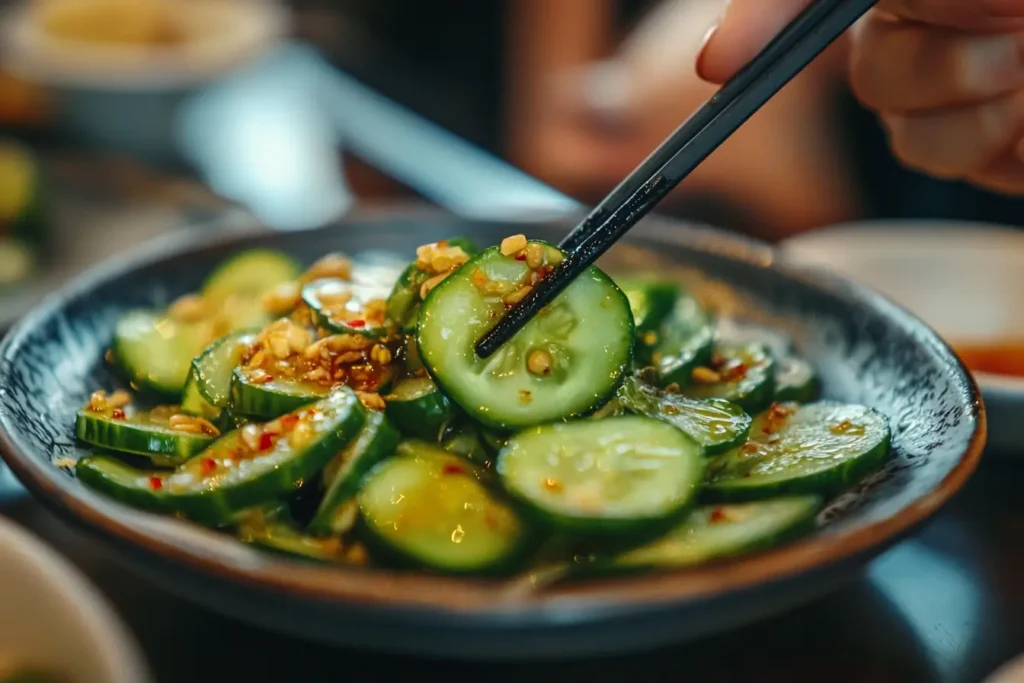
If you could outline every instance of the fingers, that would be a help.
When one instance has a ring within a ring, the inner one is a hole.
[[[914,22],[894,21],[876,12],[858,25],[851,55],[851,84],[859,99],[871,108],[901,111],[952,106],[993,97],[1024,85],[1024,33],[983,34],[937,28]]]
[[[883,112],[881,116],[890,136],[890,144],[895,154],[906,164],[940,177],[953,178],[964,178],[984,172],[1007,148],[1011,148],[1019,137],[1024,119],[1024,96],[1015,93],[970,106],[905,114]]]
[[[716,83],[721,83],[727,80],[755,56],[794,18],[813,0],[732,0],[725,3],[724,12],[718,24],[712,29],[697,60],[697,70],[701,78]]]
[[[903,19],[967,31],[1005,31],[1024,27],[1024,0],[881,0],[878,6],[879,10]]]

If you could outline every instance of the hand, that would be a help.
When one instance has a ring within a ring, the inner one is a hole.
[[[939,177],[963,179],[983,187],[1012,194],[1024,194],[1024,0],[883,0],[852,31],[850,74],[852,90],[867,107],[877,111],[888,132],[893,151],[905,164]],[[789,21],[809,4],[811,0],[733,0],[698,58],[697,69],[704,79],[722,83],[755,55]]]

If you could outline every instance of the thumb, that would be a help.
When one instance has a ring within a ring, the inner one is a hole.
[[[701,78],[716,83],[722,83],[730,78],[761,51],[782,29],[810,4],[812,0],[732,0],[727,2],[725,10],[718,23],[712,28],[698,57],[696,67]]]

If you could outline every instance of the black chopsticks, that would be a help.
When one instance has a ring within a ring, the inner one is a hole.
[[[566,258],[539,284],[479,340],[476,349],[479,358],[487,358],[509,340],[537,313],[589,267],[752,115],[878,1],[874,0],[816,0],[792,22],[755,58],[685,122],[600,203],[559,245]]]

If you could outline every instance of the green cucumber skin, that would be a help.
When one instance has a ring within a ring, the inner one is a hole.
[[[402,436],[391,424],[386,415],[378,412],[370,412],[360,434],[324,469],[324,477],[329,470],[333,476],[330,482],[325,481],[326,491],[315,515],[307,528],[310,533],[316,535],[335,535],[346,530],[338,526],[337,517],[341,507],[357,496],[363,478],[379,462],[394,453]]]
[[[706,455],[713,455],[728,451],[743,444],[750,433],[752,418],[738,406],[723,399],[690,399],[680,395],[661,394],[658,389],[646,385],[634,375],[626,379],[618,394],[618,401],[632,413],[647,416],[676,426],[702,446]],[[715,411],[721,414],[722,422],[728,420],[730,428],[727,433],[716,438],[703,429],[694,415],[697,411]]]
[[[235,414],[268,419],[273,419],[321,399],[331,391],[326,387],[310,384],[301,384],[297,382],[276,380],[265,384],[255,384],[248,381],[241,369],[236,368],[233,374],[230,407]]]
[[[219,408],[226,408],[230,403],[231,395],[230,391],[234,370],[241,362],[246,350],[257,342],[254,331],[240,331],[221,338],[205,349],[192,363],[191,376],[200,394],[210,405]]]
[[[673,282],[662,280],[650,280],[616,279],[617,283],[626,295],[633,313],[636,332],[635,362],[641,366],[649,365],[658,342],[650,346],[644,339],[645,334],[650,332],[657,333],[660,328],[672,311],[677,299],[681,294],[681,287]]]
[[[309,308],[314,325],[336,334],[352,334],[367,337],[373,339],[379,339],[388,335],[391,331],[387,325],[375,326],[352,327],[344,322],[333,320],[330,316],[323,313],[319,297],[319,291],[322,287],[332,284],[336,284],[352,291],[354,298],[364,298],[359,296],[359,287],[353,283],[340,280],[323,279],[314,281],[303,287],[301,295],[303,301]]]
[[[537,526],[567,536],[601,542],[609,541],[647,539],[664,532],[683,514],[697,502],[705,461],[699,445],[683,432],[677,430],[678,437],[692,446],[696,456],[689,464],[694,483],[690,491],[672,508],[655,515],[624,517],[586,517],[564,513],[537,502],[510,479],[509,466],[510,453],[516,436],[511,437],[508,444],[498,455],[496,469],[505,489],[511,497],[523,505],[524,509]],[[540,426],[531,431],[569,427],[585,424],[580,422]],[[615,420],[650,420],[644,417],[625,416],[617,418],[609,418],[605,423]],[[662,422],[650,421],[660,426]]]
[[[891,437],[887,418],[872,409],[871,413],[886,424],[884,435],[878,444],[860,456],[846,459],[831,468],[789,479],[770,481],[759,481],[753,477],[749,479],[739,479],[734,482],[714,480],[715,475],[722,469],[721,465],[736,457],[737,452],[733,451],[716,456],[709,461],[705,485],[701,492],[701,500],[708,502],[748,502],[789,495],[820,495],[831,498],[881,468],[890,453]],[[829,404],[825,402],[821,404],[809,404],[809,407]]]
[[[219,427],[224,426],[224,412],[221,408],[211,405],[204,397],[199,389],[194,371],[189,376],[182,394],[181,409],[184,414],[205,418]]]
[[[241,512],[234,529],[240,540],[244,542],[272,552],[308,561],[335,563],[343,561],[342,546],[336,538],[328,539],[309,535],[303,532],[288,513],[287,506],[272,504]]]
[[[445,451],[434,445],[415,441],[402,441],[394,457],[385,460],[372,469],[365,478],[359,495],[360,513],[358,533],[375,559],[383,563],[398,567],[426,569],[452,575],[504,576],[520,568],[535,540],[532,529],[519,513],[513,502],[496,489],[487,485],[488,478],[476,468],[460,458]],[[396,465],[401,466],[404,461],[425,460],[458,463],[496,505],[503,507],[518,520],[518,533],[501,555],[486,562],[461,567],[426,557],[402,546],[379,531],[373,521],[373,513],[367,509],[368,490],[376,477],[385,476],[388,469]]]
[[[720,351],[727,357],[739,356],[752,362],[748,363],[748,369],[744,377],[737,382],[724,382],[709,385],[691,384],[682,389],[683,394],[694,399],[705,399],[718,398],[727,400],[739,406],[749,413],[754,414],[768,407],[773,397],[775,377],[775,362],[768,348],[762,344],[757,343],[738,347],[725,347]]]
[[[791,541],[813,531],[816,525],[816,516],[823,506],[823,499],[816,495],[808,495],[769,499],[762,502],[738,503],[753,508],[787,506],[791,507],[781,518],[775,520],[775,528],[765,533],[730,539],[714,539],[714,530],[707,532],[705,518],[720,505],[705,506],[694,509],[663,537],[647,545],[634,548],[608,560],[599,561],[593,568],[596,572],[606,571],[611,573],[686,567],[757,552]],[[671,544],[677,534],[684,536],[683,542],[688,546],[674,556],[666,555],[663,546]]]
[[[398,327],[400,331],[406,334],[414,335],[417,327],[420,306],[419,291],[422,284],[430,277],[420,270],[414,261],[409,263],[399,276],[387,300],[387,315]],[[479,250],[475,242],[467,238],[457,237],[446,241],[448,245],[462,248],[471,257],[477,254]]]
[[[453,406],[439,389],[431,393],[409,401],[387,400],[387,415],[403,435],[411,438],[429,441],[436,441],[440,438],[445,427],[451,420],[454,414]]]
[[[480,253],[432,290],[420,310],[420,318],[417,330],[417,343],[419,354],[430,376],[441,391],[446,396],[464,413],[485,427],[500,431],[508,432],[558,420],[586,416],[597,409],[616,392],[632,362],[635,332],[628,300],[625,295],[606,274],[592,266],[585,275],[605,287],[608,293],[623,312],[620,336],[627,341],[621,352],[621,360],[616,357],[614,365],[609,367],[609,381],[589,396],[589,404],[578,408],[572,407],[562,413],[528,417],[518,413],[514,415],[506,407],[504,417],[494,415],[495,411],[461,395],[452,381],[446,381],[436,362],[431,362],[427,347],[431,343],[424,339],[424,330],[432,316],[431,302],[440,301],[446,291],[460,283],[460,272],[469,272],[489,257],[500,254],[499,247],[493,247]],[[550,247],[546,243],[534,240],[530,243]],[[559,296],[567,296],[568,289]]]
[[[189,459],[213,443],[214,437],[181,432],[133,423],[127,420],[116,421],[81,410],[76,416],[76,436],[79,440],[104,450],[123,452],[143,456],[158,466],[174,466]]]
[[[694,368],[708,363],[711,357],[715,340],[715,330],[712,322],[696,300],[687,293],[679,296],[673,309],[659,329],[657,343],[651,362],[658,371],[662,386],[673,384],[684,386],[691,382],[691,375]]]
[[[135,506],[154,511],[176,513],[200,523],[216,526],[230,524],[240,510],[274,501],[295,491],[305,481],[317,473],[356,436],[366,419],[366,411],[351,391],[339,391],[317,404],[318,410],[334,413],[329,431],[322,433],[299,453],[286,453],[277,448],[264,455],[253,456],[247,460],[247,472],[236,481],[202,479],[192,486],[177,488],[167,484],[168,480],[181,473],[187,462],[171,474],[140,471],[104,456],[90,456],[79,461],[75,471],[83,482],[114,498]],[[195,457],[199,458],[210,457],[218,460],[219,453],[233,448],[240,436],[239,432],[230,432]],[[161,477],[165,483],[160,490],[153,490],[147,483],[151,476]]]
[[[284,253],[268,249],[250,249],[235,255],[221,263],[206,279],[202,287],[202,293],[215,301],[223,300],[232,295],[249,296],[259,296],[283,282],[296,279],[300,276],[302,270],[296,261]]]
[[[497,452],[492,452],[485,444],[480,434],[480,431],[471,421],[446,429],[441,441],[441,447],[450,453],[457,455],[486,470],[492,470],[494,465],[494,456]]]

